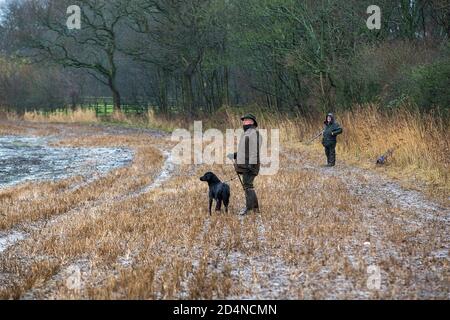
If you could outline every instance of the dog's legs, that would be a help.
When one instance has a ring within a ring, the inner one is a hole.
[[[214,210],[219,211],[221,210],[222,200],[220,199],[219,198],[216,202],[216,209]]]
[[[223,203],[225,208],[225,212],[228,213],[229,199],[230,198],[225,198],[224,200],[223,198]]]
[[[209,215],[212,215],[212,207],[213,199],[210,198],[209,201]]]

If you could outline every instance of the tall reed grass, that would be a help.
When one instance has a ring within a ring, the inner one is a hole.
[[[95,110],[85,109],[81,109],[79,108],[73,111],[57,111],[49,113],[40,112],[40,111],[25,112],[23,117],[25,121],[36,122],[64,123],[91,123],[98,122],[98,118],[96,116]]]
[[[345,131],[338,138],[337,150],[338,156],[353,164],[357,164],[366,167],[375,167],[376,159],[390,150],[394,150],[383,169],[393,176],[402,179],[406,178],[415,182],[425,183],[433,194],[439,194],[447,198],[450,190],[450,176],[449,172],[450,162],[450,141],[448,137],[445,120],[442,115],[434,114],[424,114],[412,108],[404,107],[388,113],[382,110],[380,106],[373,104],[356,106],[351,110],[335,114],[338,121]],[[262,113],[257,115],[260,127],[265,128],[279,128],[282,141],[286,144],[300,147],[301,143],[307,141],[322,129],[325,116],[308,119],[299,116],[277,115],[269,115]],[[241,127],[239,115],[228,109],[225,113],[231,127]],[[320,138],[310,147],[321,151]]]

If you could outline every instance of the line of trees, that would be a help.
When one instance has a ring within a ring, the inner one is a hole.
[[[348,107],[355,103],[375,101],[393,107],[409,99],[424,109],[435,107],[447,108],[450,100],[450,4],[448,0],[381,0],[376,2],[382,11],[381,30],[369,30],[366,26],[367,8],[373,1],[355,0],[124,0],[8,0],[1,11],[0,28],[0,104],[20,108],[51,106],[70,102],[74,107],[83,95],[107,95],[113,98],[115,110],[120,110],[123,101],[148,101],[157,106],[160,112],[167,113],[175,110],[191,116],[199,112],[212,112],[224,105],[240,105],[257,104],[276,111],[307,114],[315,110],[331,110],[337,107]],[[69,30],[66,25],[68,7],[73,4],[80,5],[82,14],[81,30]]]

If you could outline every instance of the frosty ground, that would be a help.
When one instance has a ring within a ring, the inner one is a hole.
[[[34,124],[23,122],[1,122],[0,135],[49,140],[49,148],[76,148],[80,150],[129,150],[132,157],[104,171],[92,164],[87,172],[58,177],[55,181],[44,180],[23,182],[5,187],[0,192],[0,297],[20,299],[133,299],[201,299],[205,298],[310,299],[449,298],[449,277],[450,209],[448,203],[427,198],[418,190],[410,190],[374,170],[357,168],[340,162],[336,168],[322,168],[323,157],[316,149],[300,145],[282,145],[280,169],[277,175],[257,177],[256,184],[262,207],[261,214],[239,217],[235,215],[244,199],[238,180],[231,181],[232,197],[230,213],[207,215],[207,187],[197,177],[212,169],[224,180],[234,177],[233,169],[227,166],[187,165],[176,166],[171,160],[170,151],[173,146],[170,136],[154,130],[122,128],[100,125]],[[381,286],[377,289],[368,286],[368,266],[376,266],[380,271]]]

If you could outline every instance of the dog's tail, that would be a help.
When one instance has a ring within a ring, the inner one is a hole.
[[[229,185],[225,183],[224,183],[222,191],[222,195],[223,203],[225,207],[228,207],[230,199],[230,194],[231,194]]]

